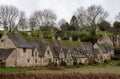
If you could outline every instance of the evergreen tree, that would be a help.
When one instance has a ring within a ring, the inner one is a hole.
[[[68,30],[73,31],[78,31],[79,30],[79,26],[77,18],[73,15],[70,22],[70,27],[69,25]]]

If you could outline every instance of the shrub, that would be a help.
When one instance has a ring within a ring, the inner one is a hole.
[[[109,64],[111,62],[108,60],[104,60],[105,65],[106,64]]]
[[[115,47],[114,50],[115,55],[120,55],[120,47]]]
[[[62,66],[66,66],[66,62],[65,61],[61,61],[60,65]]]

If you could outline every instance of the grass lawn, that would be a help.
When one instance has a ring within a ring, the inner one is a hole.
[[[23,72],[38,73],[66,73],[73,72],[88,73],[120,73],[120,67],[118,66],[112,66],[109,65],[105,66],[84,66],[77,68],[65,68],[61,70],[54,70],[39,68],[39,69],[25,68],[21,67],[15,68],[8,67],[10,68],[0,68],[0,72]]]
[[[53,70],[45,68],[36,68],[22,67],[11,67],[1,68],[0,66],[0,73],[4,72],[7,73],[21,72],[36,73],[68,73],[72,72],[85,73],[119,73],[120,75],[120,66],[116,66],[114,65],[120,62],[120,60],[113,60],[111,61],[110,61],[104,65],[94,66],[89,66],[91,65],[87,66],[81,66],[78,68],[63,68],[59,70]]]

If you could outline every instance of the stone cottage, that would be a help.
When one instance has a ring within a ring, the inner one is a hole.
[[[30,43],[26,41],[22,35],[17,32],[17,29],[14,30],[14,33],[8,33],[8,28],[6,27],[4,27],[4,35],[1,37],[0,42],[0,47],[1,51],[0,53],[3,53],[0,55],[4,56],[6,54],[3,54],[4,50],[3,52],[4,49],[7,56],[8,53],[11,57],[10,56],[8,60],[7,58],[5,59],[2,58],[3,61],[4,59],[4,66],[10,67],[8,66],[12,67],[23,66],[32,66],[34,65],[33,60],[34,62],[32,54],[34,52],[33,49],[34,49],[30,44]],[[16,61],[12,63],[16,63],[15,64],[11,64],[11,61],[15,61],[14,60]],[[11,51],[7,51],[8,49],[13,50],[13,52]],[[38,56],[37,54],[36,56]]]
[[[94,48],[99,50],[99,54],[97,56],[98,62],[102,63],[106,60],[111,60],[111,56],[112,57],[114,53],[112,47],[107,44],[108,43],[102,44],[96,43],[94,46]]]

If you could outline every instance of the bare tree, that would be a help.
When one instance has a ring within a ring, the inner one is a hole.
[[[58,23],[59,27],[63,24],[67,22],[66,21],[64,18],[60,20],[59,21]]]
[[[1,5],[0,8],[0,17],[1,21],[0,19],[1,22],[0,22],[3,26],[4,28],[5,26],[9,27],[9,30],[10,32],[16,27],[24,29],[23,28],[25,29],[27,25],[25,24],[27,24],[26,21],[26,16],[24,11],[19,11],[18,8],[14,7],[16,6],[8,5]]]
[[[36,22],[36,24],[40,30],[41,28],[41,27],[43,24],[43,16],[42,11],[36,11],[30,16],[34,18],[34,22]]]
[[[85,26],[87,26],[88,22],[86,16],[86,10],[82,7],[80,7],[80,9],[79,7],[75,13],[77,20],[78,18],[79,27],[81,28]]]
[[[10,6],[6,5],[1,5],[0,8],[0,14],[1,24],[5,27],[7,25],[9,27],[10,31],[14,28],[12,27],[15,27],[15,22],[19,14],[19,10],[14,6],[8,5]]]
[[[36,22],[35,17],[32,17],[32,15],[29,19],[29,26],[31,27],[29,27],[32,32],[36,27]]]
[[[56,17],[57,19],[56,15],[52,10],[48,9],[44,9],[43,11],[39,10],[41,11],[36,11],[30,16],[33,17],[34,17],[34,22],[36,22],[36,24],[39,28],[40,29],[42,28],[40,27],[47,26],[51,26],[55,25]]]
[[[98,23],[99,23],[106,19],[108,15],[108,12],[107,11],[103,11],[105,10],[101,7],[103,6],[95,5],[91,5],[93,6],[88,7],[87,12],[87,19],[88,21],[91,25],[91,27],[92,25],[95,30],[96,28]]]
[[[19,14],[18,23],[16,24],[16,28],[17,27],[23,30],[27,29],[28,25],[27,19],[24,11],[21,11]]]
[[[120,13],[119,11],[118,15],[115,16],[115,19],[120,21]]]
[[[56,14],[50,9],[44,9],[43,12],[43,17],[44,21],[43,19],[44,23],[43,25],[46,26],[50,26],[54,25],[55,22],[57,18]]]

